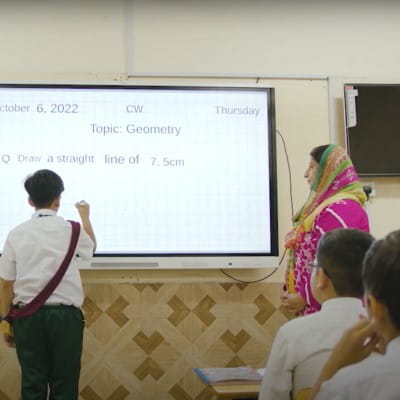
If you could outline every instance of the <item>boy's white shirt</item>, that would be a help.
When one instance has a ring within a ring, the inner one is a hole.
[[[351,400],[355,399],[370,400],[398,400],[400,396],[400,336],[390,342],[384,355],[371,354],[368,358],[356,364],[344,368],[340,370],[328,381],[323,384],[315,400]]]
[[[27,303],[33,299],[37,294],[55,274],[64,258],[71,240],[71,224],[58,215],[51,209],[42,209],[35,212],[31,219],[15,227],[8,235],[0,261],[0,277],[5,280],[14,281],[14,304],[19,302]],[[62,280],[46,303],[59,303],[80,307],[83,302],[83,292],[77,258],[74,257]],[[76,252],[83,261],[90,261],[93,254],[93,243],[85,231],[81,229]]]
[[[267,362],[259,396],[259,400],[291,400],[291,392],[296,393],[303,388],[312,387],[329,355],[330,351],[340,338],[344,331],[358,321],[360,314],[366,314],[361,300],[354,298],[334,298],[323,303],[320,312],[291,320],[280,328],[276,336]]]

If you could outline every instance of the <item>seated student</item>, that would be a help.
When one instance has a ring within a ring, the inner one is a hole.
[[[344,334],[333,350],[316,384],[311,399],[315,398],[315,393],[324,381],[320,392],[316,398],[320,400],[351,400],[355,399],[370,400],[395,400],[400,399],[400,298],[399,294],[400,282],[400,230],[388,234],[385,238],[374,243],[365,257],[363,269],[363,279],[368,308],[369,319],[362,319]],[[385,354],[374,357],[368,357],[374,350]]]
[[[359,319],[359,315],[365,313],[362,303],[363,287],[361,277],[362,262],[366,252],[373,241],[373,237],[368,233],[353,229],[337,229],[326,233],[319,242],[311,278],[311,286],[314,296],[322,305],[321,311],[289,321],[279,329],[273,344],[265,371],[258,400],[288,400],[295,397],[303,388],[311,388],[316,380],[324,363],[328,357],[331,350],[345,329]]]

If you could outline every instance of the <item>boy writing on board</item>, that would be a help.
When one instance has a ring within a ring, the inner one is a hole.
[[[8,234],[0,260],[0,313],[3,317],[10,315],[10,311],[29,309],[48,284],[61,270],[60,264],[65,266],[63,275],[57,279],[56,287],[43,296],[48,298],[40,308],[28,316],[13,320],[13,337],[9,332],[4,334],[6,342],[11,347],[15,346],[22,373],[21,394],[23,400],[46,399],[50,390],[50,398],[56,398],[60,400],[77,400],[83,337],[84,321],[80,308],[83,302],[83,290],[77,260],[78,255],[82,260],[90,260],[94,251],[96,242],[89,216],[89,205],[83,201],[76,204],[83,230],[78,223],[70,223],[57,215],[64,187],[62,179],[54,172],[49,170],[39,170],[25,180],[24,186],[29,196],[28,201],[35,211],[31,219],[17,226]],[[66,256],[67,248],[70,255],[69,261]],[[6,321],[2,321],[1,326],[7,326]],[[75,237],[76,247],[72,243]]]

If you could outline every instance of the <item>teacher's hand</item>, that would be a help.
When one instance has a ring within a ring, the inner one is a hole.
[[[281,297],[281,305],[287,312],[295,314],[303,310],[306,304],[306,302],[300,294],[296,293],[292,294],[284,293]]]

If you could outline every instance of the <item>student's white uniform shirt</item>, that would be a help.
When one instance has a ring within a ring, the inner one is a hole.
[[[306,316],[293,319],[282,326],[276,334],[268,360],[263,379],[259,396],[259,400],[289,400],[301,389],[313,386],[319,375],[321,369],[328,357],[331,350],[342,335],[343,331],[359,320],[359,315],[365,313],[361,300],[354,298],[334,298],[323,303],[320,311]]]
[[[41,209],[34,213],[31,219],[14,228],[8,235],[0,260],[0,278],[14,282],[14,296],[13,303],[29,303],[50,280],[55,274],[64,259],[70,243],[72,228],[70,223],[59,216],[53,211],[48,209]],[[83,291],[76,255],[72,260],[62,280],[46,303],[58,303],[80,307],[83,302]],[[81,229],[76,252],[83,261],[90,261],[93,253],[93,243],[85,231]]]
[[[333,378],[322,385],[321,390],[317,397],[317,400],[400,400],[400,336],[390,341],[385,355],[381,356],[371,356],[363,361],[340,370]]]

